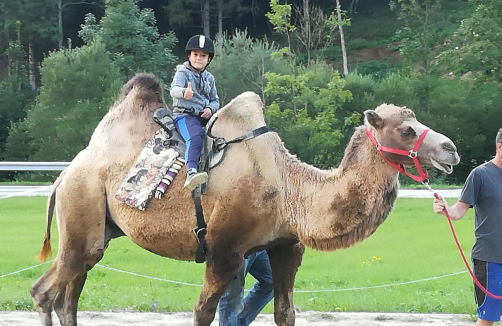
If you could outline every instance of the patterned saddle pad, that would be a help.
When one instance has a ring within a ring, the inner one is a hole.
[[[169,136],[163,128],[157,131],[152,139],[148,141],[121,185],[118,189],[114,197],[126,204],[144,211],[148,203],[154,195],[157,186],[169,169],[180,155],[178,151],[170,146],[170,141]]]

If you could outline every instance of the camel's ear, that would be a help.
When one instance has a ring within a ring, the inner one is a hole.
[[[365,116],[365,117],[369,124],[378,129],[382,128],[383,126],[383,119],[373,110],[367,110],[364,112]]]

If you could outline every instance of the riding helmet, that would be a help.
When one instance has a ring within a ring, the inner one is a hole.
[[[203,35],[196,35],[191,37],[188,41],[186,45],[185,52],[186,50],[187,55],[189,55],[191,50],[203,50],[208,52],[209,53],[209,57],[211,60],[214,56],[214,46],[213,42],[210,38]]]

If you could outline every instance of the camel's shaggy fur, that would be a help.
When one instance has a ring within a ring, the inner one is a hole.
[[[357,128],[346,150],[344,159],[338,169],[324,171],[301,162],[287,151],[276,133],[269,132],[248,141],[229,145],[224,161],[211,171],[209,189],[202,202],[208,227],[207,241],[208,249],[204,286],[195,308],[195,325],[209,325],[213,319],[218,301],[226,286],[242,265],[245,254],[265,247],[269,254],[274,278],[275,318],[277,325],[294,325],[292,294],[295,275],[303,253],[303,244],[321,250],[335,250],[351,246],[372,234],[388,215],[397,196],[397,172],[381,158],[365,134],[367,127],[383,145],[410,150],[425,127],[417,122],[411,110],[385,104],[374,110],[367,111],[365,125]],[[31,294],[44,326],[52,325],[51,312],[53,306],[63,326],[75,325],[78,300],[88,272],[102,257],[109,241],[114,237],[126,235],[143,248],[166,257],[185,260],[194,259],[197,242],[192,230],[195,226],[194,207],[188,191],[182,189],[183,177],[177,178],[163,199],[153,199],[145,211],[134,209],[114,199],[113,195],[144,145],[159,127],[152,120],[153,111],[164,106],[161,83],[152,75],[139,74],[126,84],[120,97],[96,128],[88,147],[78,154],[56,183],[54,192],[49,199],[48,220],[42,258],[47,257],[52,207],[56,204],[60,237],[58,254],[50,269],[32,286]],[[217,113],[212,133],[228,140],[265,125],[262,103],[258,95],[248,92],[239,96]],[[431,165],[432,160],[445,166],[457,164],[459,159],[453,143],[443,135],[429,131],[417,155],[423,165]],[[400,164],[410,164],[411,159],[390,154],[389,158]]]

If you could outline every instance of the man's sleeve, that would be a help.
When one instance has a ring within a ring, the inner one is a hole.
[[[209,101],[210,101],[208,106],[211,110],[213,114],[218,110],[220,105],[219,101],[219,97],[218,97],[216,88],[215,83],[214,76],[212,79],[212,86],[211,90],[209,94]]]
[[[172,83],[171,82],[170,94],[172,98],[183,98],[187,83],[187,78],[185,74],[179,71],[175,73]]]
[[[480,192],[481,186],[481,178],[477,169],[474,169],[469,175],[464,185],[459,201],[470,205],[471,208],[477,204]]]

